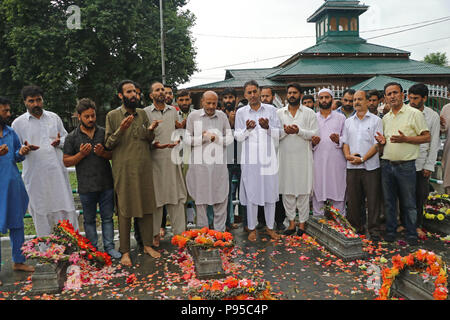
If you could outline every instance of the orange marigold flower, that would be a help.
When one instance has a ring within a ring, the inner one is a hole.
[[[435,263],[437,259],[435,254],[431,253],[428,254],[426,259],[428,264],[430,264],[430,265]]]
[[[232,234],[228,232],[224,232],[223,235],[223,239],[227,241],[231,240],[233,239],[233,235]]]
[[[215,236],[217,240],[222,240],[223,238],[223,233],[221,232],[216,232]]]
[[[214,230],[209,230],[207,234],[212,237],[215,237],[216,233],[216,231]]]
[[[434,299],[437,300],[446,300],[447,298],[448,292],[446,288],[444,287],[437,287],[433,295]]]
[[[218,247],[219,246],[223,247],[225,243],[221,240],[219,240],[214,243],[214,247]]]
[[[209,228],[207,227],[202,227],[204,228],[200,229],[200,233],[207,234],[209,230]]]
[[[223,290],[223,284],[219,281],[215,280],[217,281],[214,281],[211,287],[211,290],[214,291],[219,291]]]
[[[396,269],[402,269],[404,265],[403,260],[402,262],[402,257],[398,254],[394,256],[393,255],[392,260],[393,264]]]
[[[411,254],[403,258],[404,263],[408,266],[410,266],[414,265],[415,261],[414,260],[414,256]]]
[[[420,261],[424,261],[426,259],[427,255],[427,251],[422,249],[419,250],[415,253],[416,259]]]

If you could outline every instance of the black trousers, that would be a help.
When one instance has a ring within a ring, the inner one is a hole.
[[[381,206],[381,171],[378,169],[372,171],[368,171],[364,169],[347,169],[347,176],[346,180],[347,184],[347,217],[351,225],[359,232],[364,229],[363,220],[362,207],[364,203],[363,195],[367,198],[368,223],[368,230],[370,234],[375,235],[379,234],[379,226],[378,222]]]

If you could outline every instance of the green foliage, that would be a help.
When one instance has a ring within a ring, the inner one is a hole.
[[[448,59],[446,55],[446,53],[437,52],[435,53],[431,53],[426,56],[425,55],[424,62],[425,62],[441,66],[447,66],[448,64]]]
[[[67,124],[73,111],[77,98],[88,97],[95,101],[99,109],[99,123],[106,112],[118,105],[116,94],[116,84],[123,79],[130,79],[139,82],[146,90],[151,81],[161,79],[159,0],[52,0],[2,0],[0,5],[0,81],[1,95],[5,95],[14,100],[15,115],[22,113],[25,109],[20,97],[21,86],[33,83],[41,86],[45,93],[45,108],[59,114]],[[176,85],[186,82],[196,70],[195,59],[196,54],[190,30],[195,20],[194,14],[180,7],[186,4],[186,0],[164,0],[164,20],[165,30],[173,29],[165,38],[167,83]],[[81,10],[81,29],[69,29],[67,23],[73,12],[66,12],[70,5],[78,5]]]

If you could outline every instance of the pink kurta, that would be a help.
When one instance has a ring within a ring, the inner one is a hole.
[[[346,189],[346,160],[343,153],[342,146],[342,137],[344,125],[346,119],[344,115],[340,114],[333,110],[332,113],[325,119],[318,111],[316,114],[319,126],[320,136],[320,143],[313,148],[313,163],[314,171],[313,190],[317,200],[320,201],[332,200],[337,201],[344,201]],[[338,134],[341,137],[339,146],[328,137],[334,133]]]

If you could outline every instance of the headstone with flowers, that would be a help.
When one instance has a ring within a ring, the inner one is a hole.
[[[98,269],[112,264],[111,258],[107,253],[101,252],[91,245],[89,240],[79,234],[69,222],[64,220],[59,222],[54,228],[53,232],[50,236],[44,237],[37,237],[24,243],[21,250],[27,259],[34,259],[38,260],[35,271],[32,276],[32,292],[36,294],[48,294],[61,292],[67,279],[67,270],[70,265],[82,265]]]
[[[361,239],[345,217],[339,212],[339,210],[327,203],[324,209],[325,215],[322,217],[311,216],[306,223],[306,232],[313,237],[329,251],[339,257],[344,261],[348,261],[365,258],[368,255],[363,250],[363,244]]]
[[[175,235],[172,239],[172,243],[182,249],[186,247],[193,258],[195,265],[196,274],[198,279],[208,279],[225,277],[225,274],[222,265],[222,259],[220,254],[220,250],[231,250],[234,245],[233,236],[227,232],[220,232],[206,228],[198,229],[188,230],[179,235]]]
[[[424,217],[423,222],[423,227],[428,231],[439,233],[445,235],[450,235],[450,197],[446,194],[430,193],[427,200],[423,213]]]

